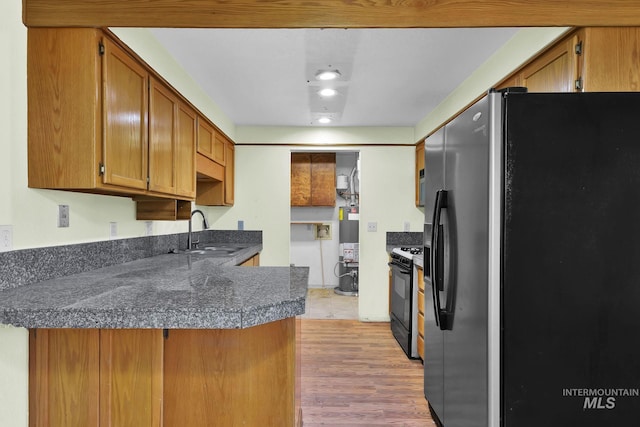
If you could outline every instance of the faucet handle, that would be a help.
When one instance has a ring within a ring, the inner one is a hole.
[[[193,246],[189,249],[198,249],[198,246],[200,242],[198,237],[198,240],[193,241],[192,239],[192,243],[191,246]]]

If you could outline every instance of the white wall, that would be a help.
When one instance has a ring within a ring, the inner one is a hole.
[[[21,22],[22,0],[5,0],[0,3],[0,56],[4,59],[0,71],[0,86],[5,97],[0,105],[0,225],[13,225],[13,242],[16,249],[108,239],[109,222],[118,221],[120,238],[144,235],[144,223],[135,220],[135,207],[131,199],[27,188],[26,127],[26,30]],[[361,232],[361,263],[366,266],[361,272],[360,317],[364,320],[386,320],[386,259],[384,237],[385,231],[401,231],[404,219],[411,221],[412,231],[420,231],[422,221],[419,210],[412,206],[413,186],[405,195],[391,188],[391,180],[400,176],[403,182],[412,183],[413,147],[383,147],[365,146],[360,149],[362,164],[362,210],[368,212],[361,222],[378,221],[378,233]],[[236,151],[236,205],[231,208],[206,208],[207,216],[215,229],[236,229],[238,219],[245,220],[245,229],[260,229],[264,231],[264,250],[261,260],[264,265],[289,265],[289,146],[237,146]],[[148,36],[148,31],[120,29],[115,32],[127,43],[135,49],[175,87],[190,98],[198,108],[210,117],[227,133],[239,142],[255,142],[278,141],[289,145],[304,142],[337,146],[344,144],[412,143],[430,127],[431,119],[419,126],[414,134],[414,128],[336,129],[319,131],[314,129],[237,129],[212,101],[202,96],[198,87]],[[28,414],[28,338],[26,330],[18,328],[0,328],[0,427],[26,427]],[[154,234],[162,234],[186,231],[186,221],[168,222],[155,221]],[[70,227],[65,229],[56,228],[57,204],[70,204]],[[513,50],[527,57],[546,43],[541,37],[537,47],[535,41],[521,49],[515,46]]]

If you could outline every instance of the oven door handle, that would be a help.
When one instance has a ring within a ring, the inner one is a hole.
[[[441,330],[445,330],[446,326],[441,317],[443,313],[440,297],[440,292],[444,290],[442,272],[442,260],[440,256],[442,249],[440,245],[442,238],[440,233],[441,229],[441,213],[443,209],[448,207],[448,192],[444,190],[438,190],[436,194],[434,211],[432,225],[430,268],[432,273],[432,278],[431,282],[434,311],[436,324]]]
[[[388,266],[391,267],[396,268],[400,273],[405,274],[411,274],[411,270],[404,268],[400,265],[392,262],[388,262]]]

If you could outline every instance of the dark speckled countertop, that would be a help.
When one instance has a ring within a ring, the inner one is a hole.
[[[308,276],[308,267],[237,267],[236,265],[258,253],[263,245],[247,244],[233,256],[215,256],[208,254],[191,254],[183,253],[159,255],[21,286],[0,291],[0,323],[29,328],[182,328],[215,329],[245,328],[298,315],[304,313]]]

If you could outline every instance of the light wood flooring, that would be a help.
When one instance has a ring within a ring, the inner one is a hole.
[[[304,427],[330,426],[335,427],[349,426],[376,427],[402,426],[407,427],[434,427],[423,393],[423,368],[421,362],[408,359],[393,338],[388,323],[366,323],[355,320],[323,320],[302,318],[300,322],[301,356],[301,398]]]
[[[351,296],[339,295],[334,292],[333,288],[308,288],[305,313],[299,317],[306,319],[358,319],[358,296]]]

